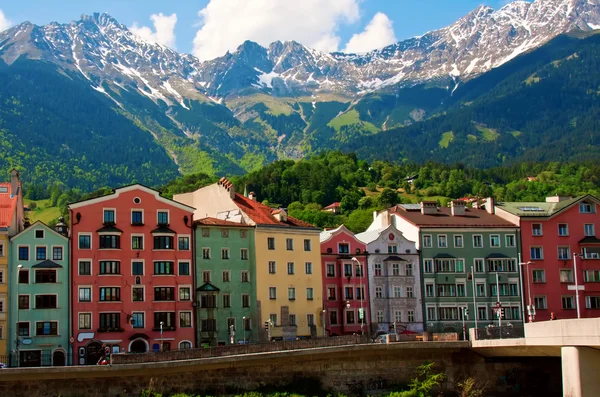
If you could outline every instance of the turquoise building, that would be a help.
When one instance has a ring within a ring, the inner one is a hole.
[[[213,346],[255,342],[259,340],[259,330],[256,293],[256,280],[254,242],[254,227],[214,218],[205,218],[195,222],[195,249],[194,268],[196,280],[196,298],[197,340],[200,346]]]
[[[31,367],[38,366],[59,366],[70,365],[72,355],[69,342],[70,333],[69,310],[69,246],[66,226],[60,220],[56,230],[61,230],[64,234],[58,232],[38,221],[20,233],[11,238],[9,257],[9,331],[7,335],[9,350],[11,354],[11,366]]]

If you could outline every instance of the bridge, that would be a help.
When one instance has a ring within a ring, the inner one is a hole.
[[[471,330],[472,349],[485,357],[491,358],[510,357],[561,357],[563,396],[574,397],[596,397],[600,395],[600,318],[593,319],[576,319],[549,321],[525,324],[524,337],[520,338],[484,340],[474,340],[474,330]]]

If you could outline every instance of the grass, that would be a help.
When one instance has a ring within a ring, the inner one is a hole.
[[[340,131],[343,126],[354,125],[360,125],[367,130],[372,133],[376,133],[379,131],[377,127],[371,123],[360,120],[359,112],[355,109],[352,109],[336,117],[330,121],[327,125],[330,127],[334,128],[336,132],[340,132]]]
[[[535,74],[534,74],[530,76],[524,81],[526,85],[530,86],[531,85],[537,83],[542,79]]]
[[[449,144],[454,141],[455,136],[453,131],[449,131],[442,134],[442,138],[440,139],[439,144],[440,148],[448,148]]]
[[[483,139],[488,142],[492,142],[497,140],[500,134],[494,129],[488,128],[477,124],[476,128],[482,135]]]
[[[26,213],[32,223],[40,221],[46,224],[58,219],[61,215],[58,207],[51,207],[48,199],[44,200],[38,200],[36,201],[25,199],[24,202],[26,206],[30,206],[31,203],[35,203],[36,207],[35,210]]]
[[[476,143],[478,140],[477,136],[470,134],[468,134],[467,137],[468,142],[471,143]]]
[[[289,102],[297,102],[292,98],[282,98],[274,97],[264,94],[255,94],[250,96],[233,99],[228,103],[235,108],[245,105],[249,107],[257,103],[262,103],[269,109],[268,113],[277,116],[282,114],[288,116],[294,112]]]

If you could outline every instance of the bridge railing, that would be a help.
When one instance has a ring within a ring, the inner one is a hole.
[[[372,341],[366,336],[353,335],[349,336],[330,337],[314,339],[291,341],[275,341],[267,343],[262,343],[239,345],[231,345],[202,348],[157,352],[152,352],[137,354],[133,353],[121,354],[113,354],[111,358],[113,364],[129,364],[151,362],[170,361],[194,359],[239,355],[257,353],[295,350],[325,347],[329,347],[369,343]]]
[[[491,327],[488,327],[476,329],[476,339],[479,340],[504,339],[524,338],[524,326],[504,326],[500,327],[495,326]]]

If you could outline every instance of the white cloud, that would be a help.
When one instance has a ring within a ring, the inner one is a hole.
[[[310,47],[325,51],[337,51],[341,40],[336,32],[341,24],[357,22],[359,18],[359,0],[287,0],[283,1],[263,0],[210,0],[206,7],[197,12],[201,22],[201,28],[197,31],[194,41],[194,55],[203,60],[215,58],[235,49],[246,40],[254,41],[264,46],[276,40],[294,40]]]
[[[0,12],[0,32],[1,32],[9,28],[13,25],[12,21],[9,20],[5,15],[1,9]]]
[[[150,17],[154,26],[155,32],[150,28],[146,26],[139,26],[134,22],[133,26],[129,28],[131,32],[145,40],[150,42],[163,44],[174,49],[176,43],[175,26],[177,22],[177,16],[175,13],[169,16],[160,13],[158,14],[152,14]]]
[[[381,48],[394,43],[397,41],[393,28],[393,23],[384,13],[378,12],[369,23],[363,32],[355,34],[351,37],[343,51],[349,53],[363,53],[375,49]]]

